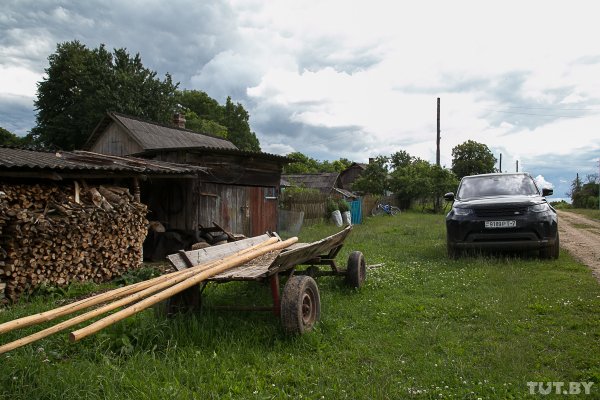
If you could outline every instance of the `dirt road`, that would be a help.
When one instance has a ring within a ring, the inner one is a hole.
[[[577,259],[591,268],[593,274],[600,283],[600,222],[592,220],[580,215],[574,213],[563,211],[558,211],[559,217],[559,225],[560,241],[561,247],[567,250]]]

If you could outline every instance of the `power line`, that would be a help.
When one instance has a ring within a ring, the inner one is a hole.
[[[543,110],[564,111],[593,111],[600,110],[600,107],[596,107],[576,108],[567,108],[545,107],[535,107],[515,106],[499,106],[501,107],[511,109],[522,109]]]

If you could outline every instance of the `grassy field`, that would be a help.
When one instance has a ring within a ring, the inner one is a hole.
[[[587,217],[591,219],[598,220],[600,221],[600,210],[594,209],[577,209],[571,208],[573,209],[566,209],[565,211],[576,213]]]
[[[209,310],[211,304],[243,303],[256,304],[269,301],[268,287],[245,283],[208,286],[204,311],[165,321],[150,310],[77,344],[70,344],[62,334],[0,356],[0,399],[191,399],[195,398],[274,399],[284,398],[331,399],[401,399],[406,398],[519,399],[530,396],[527,381],[595,381],[590,398],[600,398],[600,287],[587,268],[563,253],[558,260],[540,261],[534,258],[502,257],[472,257],[453,261],[446,259],[443,216],[406,213],[397,216],[372,218],[354,228],[339,259],[342,264],[351,250],[362,250],[369,264],[385,263],[383,267],[370,270],[366,284],[360,291],[348,289],[340,278],[318,278],[322,304],[322,318],[315,331],[302,337],[286,338],[272,314]],[[0,322],[49,308],[65,295],[34,297],[31,302],[0,311]],[[302,241],[318,239],[334,232],[336,228],[321,225],[302,230]],[[0,344],[18,338],[15,332],[0,336]],[[73,289],[67,296],[75,296],[91,287]]]

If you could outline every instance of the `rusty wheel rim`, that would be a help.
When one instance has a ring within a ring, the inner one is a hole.
[[[302,300],[302,321],[305,326],[311,326],[315,322],[316,314],[316,305],[313,299],[314,294],[309,290],[303,293]]]

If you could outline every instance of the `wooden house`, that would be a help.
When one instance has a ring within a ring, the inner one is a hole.
[[[352,190],[352,185],[356,180],[365,171],[368,164],[362,163],[352,163],[350,166],[340,173],[339,182],[340,188],[350,191]]]
[[[175,125],[166,125],[112,112],[107,114],[91,134],[86,146],[91,151],[119,156],[132,155],[148,159],[204,167],[208,174],[201,174],[195,181],[151,179],[144,183],[159,189],[145,191],[149,195],[142,199],[152,212],[151,218],[162,222],[169,228],[196,232],[199,226],[211,226],[215,222],[231,232],[253,236],[277,229],[277,196],[282,168],[289,160],[285,157],[270,154],[242,151],[227,139],[199,133],[185,129],[181,119],[177,119]]]

